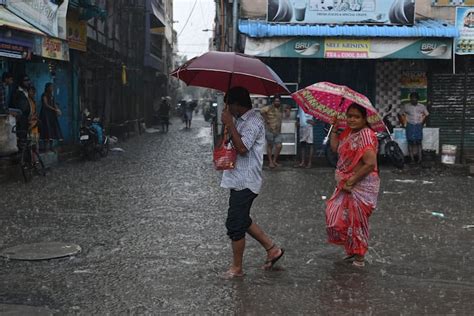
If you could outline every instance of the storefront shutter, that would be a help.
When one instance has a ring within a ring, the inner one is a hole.
[[[431,103],[430,114],[428,125],[431,127],[436,127],[440,128],[440,147],[444,144],[458,145],[458,153],[460,153],[462,143],[464,140],[464,156],[470,155],[474,154],[474,73],[467,74],[467,81],[464,74],[433,74],[430,83],[430,98]],[[467,95],[465,113],[463,108],[465,95]],[[464,133],[461,132],[464,119]]]

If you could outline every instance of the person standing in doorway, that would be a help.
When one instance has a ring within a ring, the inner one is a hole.
[[[282,120],[281,101],[280,96],[275,96],[273,100],[272,105],[263,107],[261,110],[261,113],[264,119],[265,123],[266,133],[267,151],[267,155],[269,162],[269,167],[272,169],[281,165],[278,162],[282,147],[282,141],[281,130]]]
[[[228,130],[233,144],[238,154],[235,169],[223,171],[221,187],[230,189],[230,194],[228,214],[226,222],[227,234],[232,241],[233,261],[229,269],[223,277],[231,278],[243,276],[243,256],[245,248],[245,238],[247,233],[259,242],[266,251],[266,260],[263,266],[264,269],[270,269],[284,255],[284,249],[278,247],[250,217],[250,211],[253,201],[259,194],[262,184],[262,174],[263,156],[265,144],[265,129],[263,119],[256,110],[252,109],[252,104],[248,90],[242,87],[232,87],[226,94],[224,99],[226,106],[221,116],[222,122]]]
[[[62,113],[55,102],[54,93],[54,87],[52,83],[47,83],[45,86],[44,92],[41,97],[42,105],[40,113],[40,138],[47,144],[46,149],[53,151],[54,142],[55,140],[62,141],[63,138],[59,123],[58,118]]]
[[[416,91],[409,94],[410,99],[410,103],[405,105],[402,110],[401,117],[402,115],[402,122],[406,122],[406,136],[408,144],[409,153],[412,164],[415,162],[415,156],[417,156],[416,162],[421,163],[422,159],[422,150],[423,130],[423,126],[429,113],[425,105],[419,103],[419,95]]]
[[[13,75],[9,72],[4,72],[2,75],[2,81],[0,84],[0,114],[8,114],[9,112],[8,97],[8,92],[9,88],[13,83]]]
[[[169,127],[169,121],[170,105],[170,101],[169,103],[170,97],[168,96],[164,97],[163,96],[159,109],[159,116],[162,128],[163,133],[168,133]]]

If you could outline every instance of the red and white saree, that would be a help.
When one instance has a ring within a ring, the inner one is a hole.
[[[373,130],[366,128],[352,134],[352,129],[348,128],[339,136],[339,145],[338,150],[339,158],[336,170],[336,176],[337,186],[333,195],[327,203],[326,214],[326,221],[328,237],[328,242],[344,246],[348,255],[365,255],[368,249],[369,229],[369,224],[368,219],[376,206],[380,183],[377,168],[363,179],[356,183],[350,193],[342,190],[345,183],[350,177],[354,175],[356,168],[367,150],[374,150],[377,154],[378,143],[377,138]]]

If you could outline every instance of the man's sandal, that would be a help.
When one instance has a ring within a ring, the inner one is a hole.
[[[281,253],[278,256],[271,259],[265,261],[264,266],[263,266],[265,270],[270,270],[275,264],[284,254],[285,250],[282,248],[280,248]],[[273,244],[270,248],[266,249],[267,252],[274,248],[275,246],[275,244]]]

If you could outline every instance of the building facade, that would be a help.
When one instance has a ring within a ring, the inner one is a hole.
[[[235,0],[231,3],[217,0],[215,39],[217,49],[243,52],[260,58],[275,70],[286,83],[296,83],[299,88],[321,81],[329,81],[348,86],[368,96],[383,116],[388,114],[394,126],[398,125],[398,115],[410,92],[415,91],[420,93],[423,102],[427,104],[431,113],[427,127],[439,128],[439,146],[446,144],[458,145],[459,150],[459,161],[465,160],[474,150],[474,128],[471,115],[473,104],[471,92],[470,40],[459,42],[460,31],[456,24],[457,11],[461,7],[468,11],[464,16],[469,16],[469,9],[463,1],[459,2],[428,0],[408,0],[314,1],[284,0],[280,1],[260,0]],[[322,139],[322,135],[316,135],[316,139]],[[239,32],[233,32],[236,25]]]
[[[156,99],[171,93],[168,83],[168,74],[173,66],[173,56],[172,1],[148,0],[75,0],[53,1],[34,0],[28,1],[13,1],[5,0],[0,2],[0,71],[12,71],[15,75],[28,74],[38,91],[38,105],[46,82],[55,83],[55,98],[63,114],[59,120],[67,143],[73,143],[77,141],[82,112],[87,108],[94,116],[101,117],[112,135],[132,129],[137,129],[140,122],[153,123],[153,105]]]

